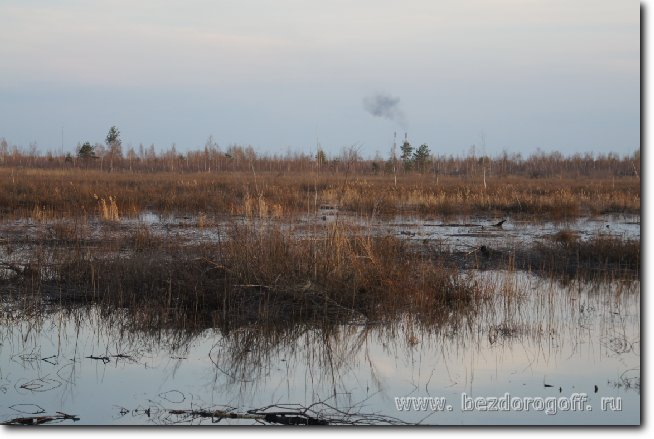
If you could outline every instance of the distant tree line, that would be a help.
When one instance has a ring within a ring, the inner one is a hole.
[[[502,177],[511,175],[538,178],[558,176],[571,177],[640,176],[641,163],[639,150],[628,156],[620,156],[614,153],[605,154],[579,153],[565,156],[559,152],[546,153],[540,150],[526,157],[519,153],[510,154],[505,151],[496,156],[476,155],[474,146],[463,156],[433,154],[426,143],[414,148],[406,139],[400,148],[400,157],[396,157],[394,147],[387,160],[378,153],[374,158],[363,159],[357,146],[344,147],[339,154],[329,156],[319,145],[315,154],[288,152],[284,154],[260,155],[250,146],[231,145],[223,149],[210,136],[202,148],[183,153],[178,152],[175,143],[166,150],[156,151],[154,144],[146,147],[141,143],[136,149],[130,145],[125,152],[118,127],[112,126],[105,137],[105,143],[92,144],[87,141],[78,143],[75,154],[54,153],[50,151],[42,155],[36,144],[32,142],[26,150],[8,144],[4,138],[0,138],[0,166],[53,168],[60,167],[94,169],[109,172],[231,172],[235,171],[288,173],[297,172],[353,173],[360,174],[426,174],[469,177]]]

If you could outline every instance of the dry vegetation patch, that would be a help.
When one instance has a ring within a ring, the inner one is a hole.
[[[39,249],[46,257],[31,260],[11,273],[10,284],[18,287],[24,297],[38,297],[61,303],[97,303],[109,309],[126,309],[137,317],[136,321],[142,328],[240,325],[253,323],[286,325],[301,322],[328,320],[334,322],[392,320],[407,312],[427,322],[448,319],[458,312],[474,309],[474,304],[483,299],[485,292],[481,285],[459,272],[455,266],[435,262],[406,242],[392,236],[376,237],[353,234],[345,227],[336,223],[324,229],[320,236],[297,236],[270,222],[264,227],[247,223],[232,225],[218,243],[191,244],[154,236],[145,228],[139,228],[122,238],[79,244],[74,251]]]
[[[390,175],[357,175],[319,173],[307,171],[287,174],[268,172],[176,173],[163,171],[155,173],[115,172],[111,173],[84,169],[18,169],[0,168],[0,214],[7,218],[23,217],[36,219],[98,215],[106,220],[115,220],[121,216],[134,216],[146,211],[192,214],[200,212],[229,215],[233,214],[262,218],[288,218],[294,215],[317,211],[321,205],[329,205],[361,215],[392,214],[415,212],[432,215],[466,215],[470,214],[521,215],[542,219],[551,218],[570,218],[582,215],[606,213],[640,213],[640,178],[632,176],[608,179],[586,178],[528,178],[517,176],[490,178],[485,186],[473,178],[412,174],[401,175],[396,179]]]

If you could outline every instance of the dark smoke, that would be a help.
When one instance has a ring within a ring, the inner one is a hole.
[[[406,122],[405,115],[399,107],[400,99],[389,95],[377,94],[377,95],[365,97],[363,103],[365,110],[375,117],[382,117],[397,122],[402,128],[406,128]]]

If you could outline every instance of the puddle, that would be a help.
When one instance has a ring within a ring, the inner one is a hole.
[[[211,419],[178,415],[170,410],[209,409],[219,408],[241,412],[270,406],[307,407],[318,402],[324,413],[341,414],[341,418],[372,420],[386,417],[409,423],[460,425],[491,424],[640,424],[640,284],[576,284],[566,287],[523,273],[486,272],[473,274],[513,292],[498,296],[481,307],[477,316],[457,325],[428,329],[407,318],[385,326],[348,325],[335,328],[299,327],[280,333],[269,333],[255,326],[225,333],[212,328],[195,335],[165,331],[149,333],[127,331],[128,317],[117,314],[108,317],[95,309],[66,311],[54,309],[42,319],[17,319],[6,302],[0,327],[0,421],[35,413],[64,413],[79,417],[79,421],[63,420],[61,424],[144,424],[211,423]],[[477,397],[510,398],[510,411],[481,409]],[[257,423],[251,419],[221,419],[220,424]],[[559,404],[555,415],[538,401]],[[428,403],[423,409],[403,405],[423,401]],[[396,396],[434,399],[396,400]],[[441,410],[428,405],[444,403]]]

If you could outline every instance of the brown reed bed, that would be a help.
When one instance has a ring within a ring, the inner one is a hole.
[[[246,224],[233,223],[217,242],[203,244],[155,235],[144,225],[118,235],[112,222],[105,224],[107,231],[92,238],[87,229],[70,225],[62,233],[65,239],[37,239],[23,245],[29,250],[22,261],[0,263],[0,285],[15,305],[35,313],[51,304],[64,306],[96,304],[109,314],[117,310],[128,313],[137,329],[156,331],[165,328],[196,330],[211,327],[232,328],[255,324],[265,327],[291,327],[295,325],[388,322],[407,315],[427,325],[451,323],[477,311],[478,305],[492,294],[516,294],[504,292],[501,284],[486,284],[468,270],[524,270],[552,279],[593,281],[638,280],[640,273],[640,246],[638,241],[603,234],[584,241],[574,232],[563,231],[529,247],[506,250],[482,247],[465,253],[424,247],[393,236],[374,237],[336,221],[311,235],[299,235],[272,222]]]
[[[434,263],[405,242],[392,236],[376,237],[349,234],[346,227],[338,224],[328,227],[320,237],[297,237],[277,226],[259,227],[246,224],[232,226],[220,242],[209,244],[191,244],[154,237],[144,227],[121,239],[87,242],[80,240],[77,246],[35,247],[27,264],[5,265],[5,287],[12,290],[14,297],[34,307],[47,303],[64,304],[97,304],[106,310],[126,310],[140,329],[230,327],[252,324],[281,326],[314,322],[345,323],[355,321],[389,321],[409,312],[419,320],[439,322],[472,310],[485,293],[483,287],[457,271],[456,267]]]
[[[582,239],[577,232],[562,230],[544,240],[525,247],[509,249],[495,249],[484,246],[467,253],[453,253],[449,256],[458,261],[459,269],[506,270],[525,270],[541,276],[566,281],[574,280],[595,281],[600,282],[618,280],[634,281],[640,279],[640,240],[623,238],[607,234],[597,234],[588,239]],[[448,257],[441,254],[437,257]]]
[[[74,168],[66,169],[14,168],[1,167],[0,172],[0,218],[31,218],[35,220],[72,217],[97,216],[109,220],[135,216],[146,211],[189,214],[236,215],[264,218],[285,218],[309,212],[317,212],[322,204],[365,216],[412,212],[434,216],[483,214],[500,216],[521,215],[535,219],[567,218],[606,213],[640,213],[640,178],[635,176],[597,178],[527,177],[521,176],[487,177],[484,182],[476,178],[414,174],[391,175],[345,174],[306,171],[295,173],[263,172],[179,173],[163,171],[154,173],[106,172]]]
[[[630,239],[624,239],[606,234],[601,234],[594,236],[590,239],[584,240],[577,236],[559,233],[553,236],[550,242],[541,243],[536,246],[533,260],[528,259],[521,263],[543,272],[555,274],[566,279],[589,279],[598,278],[635,280],[640,278],[640,240]]]

